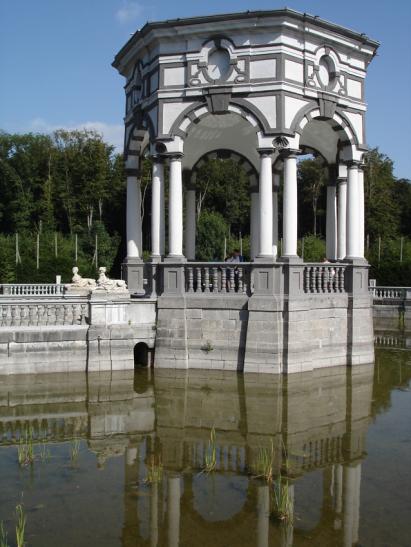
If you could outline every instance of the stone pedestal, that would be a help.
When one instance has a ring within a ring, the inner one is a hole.
[[[143,295],[145,294],[144,285],[144,263],[142,259],[137,257],[127,257],[122,265],[123,276],[127,284],[127,286],[131,294]]]

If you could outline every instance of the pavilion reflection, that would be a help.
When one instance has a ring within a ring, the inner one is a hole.
[[[107,457],[122,456],[124,462],[124,495],[122,545],[197,545],[220,545],[300,545],[308,534],[315,545],[351,545],[357,543],[360,514],[361,463],[365,456],[365,438],[371,415],[374,367],[370,366],[339,367],[286,376],[227,373],[223,371],[206,371],[146,370],[136,373],[54,375],[33,377],[9,377],[0,385],[0,442],[7,445],[18,442],[20,431],[30,423],[39,439],[45,432],[50,441],[61,441],[76,437],[86,439],[90,450],[96,454],[98,466],[104,467]],[[274,471],[284,470],[285,458],[289,460],[289,495],[293,502],[295,516],[294,525],[275,526],[270,518],[273,491],[263,481],[253,478],[261,449],[274,449]],[[209,475],[202,473],[205,452],[212,427],[216,432],[217,471]],[[163,481],[150,485],[145,484],[148,463],[154,455],[164,468]]]

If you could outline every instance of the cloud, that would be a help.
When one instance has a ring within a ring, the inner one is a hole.
[[[116,12],[115,17],[121,24],[125,24],[133,21],[137,19],[141,14],[144,8],[137,2],[129,0],[123,0],[123,6]]]
[[[88,121],[79,123],[61,124],[60,125],[50,124],[42,118],[34,118],[29,124],[27,131],[35,132],[50,133],[59,129],[71,130],[82,129],[94,130],[102,135],[104,140],[115,147],[117,152],[123,152],[124,134],[124,126],[121,124],[110,124],[98,121]]]

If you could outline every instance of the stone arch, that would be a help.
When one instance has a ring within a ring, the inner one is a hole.
[[[224,112],[220,111],[213,111],[213,105],[210,100],[207,104],[203,102],[197,102],[187,107],[176,119],[171,126],[170,133],[173,136],[179,136],[183,138],[187,137],[192,125],[198,123],[201,119],[210,114],[214,114],[235,113],[239,115],[260,131],[263,131],[268,125],[267,121],[258,109],[254,108],[250,105],[247,107],[238,101],[233,102],[229,102],[229,97],[226,97],[227,104],[225,104]]]
[[[206,153],[200,158],[195,163],[192,168],[192,172],[196,173],[197,169],[209,161],[209,159],[230,159],[237,162],[241,167],[243,167],[246,173],[250,177],[254,175],[256,178],[258,174],[255,167],[246,156],[236,151],[229,149],[218,149]]]
[[[320,100],[320,104],[309,104],[304,108],[297,112],[291,125],[291,130],[298,135],[299,143],[305,127],[313,120],[325,123],[337,134],[342,158],[346,160],[361,160],[363,153],[359,148],[361,144],[355,130],[350,122],[341,109],[336,108],[335,104],[325,100]]]
[[[127,160],[129,155],[140,157],[143,151],[147,146],[149,142],[153,140],[155,136],[155,130],[151,118],[147,115],[143,114],[139,120],[125,127],[124,157],[125,161]]]

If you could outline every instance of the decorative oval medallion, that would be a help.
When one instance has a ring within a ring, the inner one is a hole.
[[[217,48],[211,52],[208,58],[208,74],[211,79],[216,80],[221,80],[225,79],[228,75],[230,68],[230,57],[229,52],[225,49],[221,48]]]

